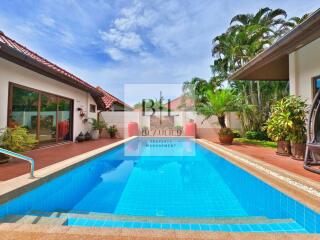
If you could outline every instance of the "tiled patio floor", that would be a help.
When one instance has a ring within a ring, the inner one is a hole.
[[[294,160],[290,157],[282,156],[277,155],[275,149],[271,148],[258,146],[254,145],[238,143],[235,143],[231,145],[222,145],[228,148],[250,156],[258,159],[275,166],[288,171],[310,179],[316,181],[320,182],[320,175],[306,170],[303,167],[303,161]],[[219,141],[215,138],[205,138],[208,140],[219,144]]]
[[[53,164],[64,160],[95,149],[115,142],[122,139],[100,139],[98,140],[93,140],[85,142],[79,143],[67,143],[60,145],[37,149],[24,154],[35,160],[35,170],[40,169]],[[18,176],[28,173],[30,170],[30,164],[24,161],[17,159],[12,159],[8,163],[0,164],[0,181],[5,181]]]

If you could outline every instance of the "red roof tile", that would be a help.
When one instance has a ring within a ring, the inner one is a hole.
[[[107,109],[109,109],[111,108],[113,103],[117,103],[127,108],[132,109],[132,107],[131,107],[125,103],[121,100],[117,98],[100,87],[95,88],[101,93],[103,94],[102,99]]]
[[[95,87],[86,82],[73,74],[60,67],[46,59],[40,56],[36,53],[30,50],[26,47],[20,44],[14,40],[5,35],[4,33],[0,31],[0,43],[4,44],[9,47],[25,55],[26,56],[31,58],[41,64],[49,68],[58,74],[61,74],[68,78],[74,84],[80,87],[80,86],[88,91],[92,93],[95,93],[99,95]]]

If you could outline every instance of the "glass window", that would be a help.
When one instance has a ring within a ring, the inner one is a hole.
[[[315,79],[314,77],[314,85],[313,83],[314,87],[314,95],[313,98],[315,96],[317,92],[320,88],[320,77],[316,77]]]
[[[95,113],[96,111],[96,105],[92,104],[90,104],[90,111],[91,113]]]
[[[49,95],[41,94],[41,98],[40,117],[39,140],[41,142],[56,141],[56,124],[57,118],[56,120],[57,112],[57,97],[52,95]]]
[[[59,97],[58,112],[58,140],[70,140],[72,139],[71,132],[71,117],[72,101],[68,99],[60,98]]]
[[[9,116],[9,124],[8,122],[9,127],[22,126],[28,129],[30,133],[35,134],[37,129],[38,109],[38,103],[39,93],[35,92],[21,88],[13,87],[12,90],[12,107],[11,112]]]
[[[8,127],[22,126],[28,129],[30,133],[36,134],[37,138],[41,143],[61,141],[72,140],[72,123],[73,101],[65,98],[35,90],[30,89],[26,87],[21,87],[14,84],[10,84],[10,96],[8,122]]]

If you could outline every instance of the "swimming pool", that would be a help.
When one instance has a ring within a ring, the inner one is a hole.
[[[104,153],[52,180],[0,206],[0,217],[6,219],[8,215],[29,216],[44,216],[56,219],[63,219],[63,225],[76,226],[150,228],[196,230],[262,232],[311,233],[320,232],[320,215],[265,183],[190,139],[184,138],[137,138]]]

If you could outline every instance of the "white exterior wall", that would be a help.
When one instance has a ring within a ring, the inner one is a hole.
[[[146,127],[150,128],[150,116],[142,116],[142,112],[134,111],[127,111],[125,112],[102,112],[100,116],[101,116],[108,125],[116,125],[118,129],[118,136],[122,138],[127,137],[128,129],[128,122],[134,122],[138,123],[139,129]],[[174,126],[180,126],[184,127],[186,123],[192,120],[196,123],[199,137],[201,137],[205,134],[216,134],[220,126],[216,117],[212,117],[204,121],[204,117],[193,112],[171,112],[171,116],[178,115],[174,117]],[[236,129],[241,130],[241,124],[239,119],[236,113],[228,113],[226,116],[226,122],[227,126]],[[158,112],[154,115],[159,116]],[[210,131],[211,128],[214,131]]]
[[[312,97],[313,93],[312,84],[312,78],[320,75],[320,38],[316,40],[289,55],[289,68],[290,90],[290,94],[300,96],[307,101],[308,105],[312,103]]]
[[[38,90],[54,94],[74,100],[73,127],[73,134],[74,140],[80,132],[85,132],[90,130],[90,123],[83,123],[79,115],[77,108],[81,107],[89,118],[97,118],[97,113],[89,113],[89,104],[93,104],[96,105],[90,94],[78,89],[42,75],[25,68],[1,58],[0,59],[0,128],[7,126],[8,97],[9,91],[9,82],[18,84]]]

